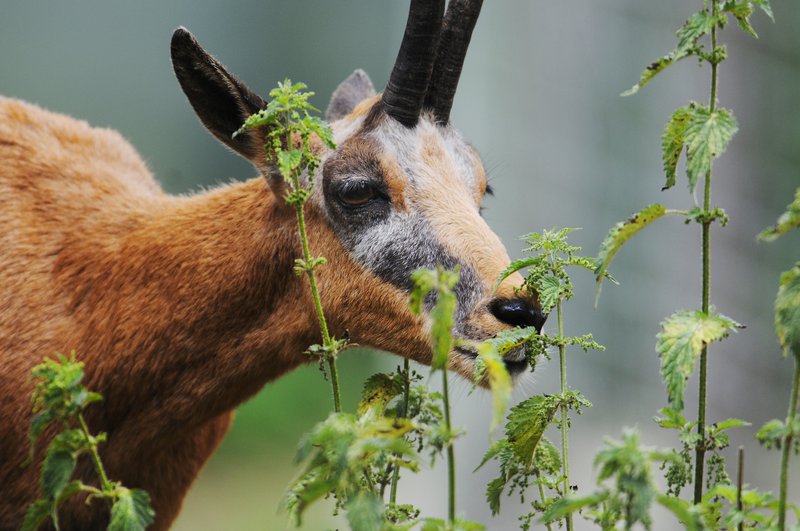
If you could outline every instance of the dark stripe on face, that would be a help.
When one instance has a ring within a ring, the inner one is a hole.
[[[473,268],[466,264],[460,262],[452,256],[435,240],[431,227],[423,217],[417,214],[391,215],[385,220],[357,233],[338,233],[343,244],[356,260],[383,280],[410,294],[412,287],[410,275],[419,268],[434,269],[438,266],[451,270],[460,266],[459,281],[455,288],[458,304],[456,315],[457,322],[463,322],[473,310],[480,299],[483,291],[482,283]],[[431,298],[425,301],[428,309],[434,304],[435,299]]]

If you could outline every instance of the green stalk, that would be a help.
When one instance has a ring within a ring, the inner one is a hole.
[[[567,496],[570,488],[569,484],[568,441],[568,408],[566,404],[561,404],[561,441],[562,475],[564,476],[563,497]],[[557,304],[557,317],[559,344],[559,354],[561,395],[565,397],[567,390],[566,360],[565,353],[565,346],[561,340],[564,338],[563,326],[562,303],[560,299]],[[566,526],[567,531],[573,531],[572,513],[568,513],[565,518]]]
[[[545,503],[547,498],[546,497],[545,491],[543,485],[539,482],[538,487],[538,488],[540,496],[542,502]],[[548,531],[552,531],[551,523],[547,522],[545,525]],[[541,478],[540,477],[537,473],[537,479]]]
[[[330,347],[332,342],[313,270],[310,266],[306,271],[312,294],[314,305],[320,328],[324,347]],[[295,205],[296,214],[303,253],[303,259],[307,265],[311,263],[311,256],[305,222],[304,209],[304,203]],[[335,413],[341,412],[341,402],[337,368],[335,355],[330,355],[327,359],[330,374]],[[288,125],[290,117],[286,116],[285,121],[287,128],[286,146],[291,146],[291,130]],[[292,176],[294,190],[300,190],[299,174],[296,170]]]
[[[738,450],[737,482],[737,491],[736,500],[737,510],[741,513],[743,509],[742,493],[743,489],[744,459],[744,447],[740,446]],[[738,531],[744,531],[744,523],[742,520],[737,527]]]
[[[697,430],[700,440],[696,448],[694,487],[694,504],[701,503],[703,492],[703,485],[705,450],[706,403],[707,369],[708,345],[704,345],[701,352],[700,362],[698,415]],[[707,314],[709,310],[710,280],[710,227],[713,220],[705,219],[702,224],[702,311]],[[718,71],[718,59],[716,55],[717,42],[716,25],[713,25],[711,35],[712,65],[711,88],[709,107],[711,114],[716,110]],[[709,213],[710,207],[711,183],[711,172],[710,168],[705,177],[704,190],[704,211]],[[712,16],[716,18],[718,11],[718,0],[711,0]]]
[[[410,386],[410,363],[408,358],[404,358],[404,364],[403,368],[404,379],[403,383],[404,387],[403,400],[403,404],[401,412],[401,417],[405,417],[408,415]],[[397,491],[397,487],[399,479],[399,466],[395,465],[392,476],[389,501],[390,505],[396,504]]]
[[[451,438],[447,448],[448,474],[448,521],[452,524],[455,520],[455,463],[453,442]],[[446,429],[449,435],[452,435],[449,397],[447,371],[446,365],[442,370],[443,378],[443,397]]]
[[[785,438],[782,449],[780,481],[779,506],[779,517],[778,528],[782,531],[786,530],[786,512],[788,489],[788,483],[789,461],[793,439],[791,431]],[[795,368],[787,420],[790,426],[797,416],[798,396],[800,393],[800,353],[795,353]]]
[[[113,490],[113,487],[107,476],[99,456],[97,449],[97,442],[92,438],[82,414],[79,413],[77,417],[82,431],[87,441],[89,441],[90,454],[95,467],[101,481],[102,490],[106,492]]]

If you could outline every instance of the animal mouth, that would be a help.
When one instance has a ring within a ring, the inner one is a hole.
[[[525,348],[523,344],[510,350],[503,355],[503,361],[507,370],[512,377],[516,377],[526,371],[529,367],[529,363],[525,354]],[[458,345],[454,348],[459,354],[468,359],[474,364],[477,357],[477,352],[473,349],[466,346]]]

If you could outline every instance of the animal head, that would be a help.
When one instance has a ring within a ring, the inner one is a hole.
[[[513,326],[542,326],[545,319],[536,301],[521,291],[522,277],[513,274],[497,287],[496,281],[509,262],[506,249],[481,216],[481,204],[490,187],[479,154],[450,123],[450,111],[470,37],[481,7],[481,0],[451,0],[445,14],[444,0],[412,0],[403,41],[384,93],[377,96],[367,75],[358,70],[336,89],[326,115],[334,132],[335,150],[316,145],[323,162],[316,175],[312,199],[307,206],[314,253],[328,256],[322,291],[329,314],[349,328],[356,341],[399,353],[423,362],[430,362],[425,319],[418,318],[406,310],[412,272],[420,268],[460,268],[454,336],[481,341]],[[202,122],[218,139],[258,167],[277,197],[282,198],[284,182],[265,156],[263,129],[232,136],[246,118],[267,105],[203,49],[189,32],[181,28],[172,35],[173,66],[182,87]],[[451,354],[451,367],[471,378],[475,354],[461,347]],[[506,356],[507,367],[515,374],[527,367],[520,351]],[[362,299],[345,295],[356,292]]]

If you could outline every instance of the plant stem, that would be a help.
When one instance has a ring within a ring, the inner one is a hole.
[[[743,509],[742,496],[743,485],[744,447],[740,446],[738,450],[737,484],[737,497],[736,495],[737,510],[741,513]],[[743,521],[738,524],[738,531],[743,531],[744,527],[744,523]]]
[[[706,404],[707,369],[708,345],[704,345],[701,352],[700,362],[698,415],[697,432],[700,437],[696,450],[694,488],[694,504],[701,503],[703,492],[703,486],[705,446]],[[707,314],[709,310],[710,280],[710,229],[712,221],[707,219],[702,224],[702,311]],[[711,114],[716,110],[718,72],[717,43],[717,29],[716,24],[712,27],[711,36],[712,62],[711,89],[709,107]],[[710,208],[711,182],[711,172],[710,168],[705,177],[704,190],[704,211],[708,212]],[[718,0],[711,0],[712,16],[716,18],[718,11]]]
[[[793,442],[792,431],[786,436],[783,443],[781,461],[780,487],[779,500],[779,519],[778,528],[782,531],[786,529],[786,515],[788,488],[789,459],[791,454],[791,447]],[[797,416],[798,396],[800,394],[800,353],[795,353],[795,368],[790,399],[790,404],[787,418],[787,422],[791,427]]]
[[[330,348],[332,342],[317,285],[315,275],[312,267],[307,267],[306,272],[310,286],[324,346]],[[306,266],[310,264],[312,259],[310,251],[304,216],[304,203],[295,204],[295,209],[302,246],[303,256]],[[330,374],[335,413],[341,412],[341,405],[339,384],[335,353],[328,353],[327,360]],[[291,131],[288,127],[290,117],[285,116],[287,129],[286,147],[292,146]],[[294,190],[300,190],[299,174],[296,170],[292,176]]]
[[[449,395],[447,372],[447,366],[442,368],[443,380],[443,397],[446,429],[450,440],[447,449],[448,473],[448,521],[452,524],[455,519],[455,467],[454,448],[452,436]]]
[[[543,485],[539,482],[538,487],[538,488],[541,500],[543,503],[546,502],[546,496]],[[551,525],[548,521],[545,525],[548,531],[552,531],[552,529]],[[541,476],[537,475],[537,479],[541,478],[539,477]]]
[[[97,449],[97,444],[92,437],[82,414],[78,413],[78,419],[80,426],[87,441],[90,441],[89,447],[91,457],[101,481],[102,489],[104,491],[111,491],[113,488],[107,476],[99,456]]]
[[[568,408],[566,404],[562,402],[561,409],[561,441],[562,475],[564,476],[563,489],[563,496],[565,497],[569,494],[570,486],[569,480],[568,445]],[[566,358],[565,355],[565,346],[561,340],[564,338],[563,323],[562,300],[559,300],[557,304],[557,318],[559,345],[560,383],[562,397],[566,395],[567,389]],[[568,513],[565,518],[566,526],[567,531],[573,531],[572,513]]]
[[[401,417],[406,417],[408,414],[410,386],[410,363],[408,358],[404,358],[403,375],[404,375],[403,384],[404,388],[403,397],[403,403],[401,413]],[[395,465],[394,467],[391,484],[389,504],[392,505],[396,503],[397,491],[397,487],[399,479],[399,466]]]

